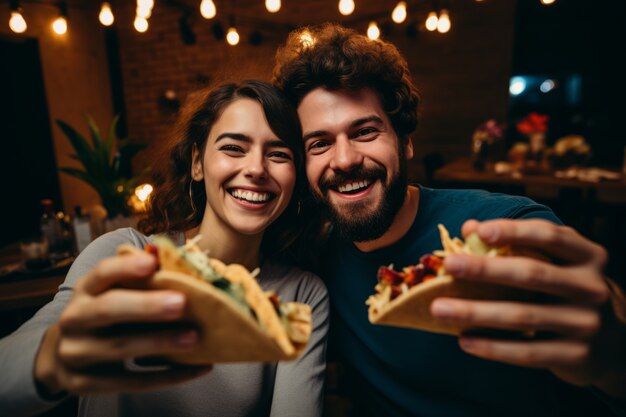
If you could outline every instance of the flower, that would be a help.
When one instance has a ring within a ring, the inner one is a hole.
[[[475,131],[472,138],[474,142],[485,142],[491,144],[499,140],[503,139],[506,126],[503,124],[499,124],[495,119],[490,119],[478,126]]]
[[[526,135],[530,135],[534,133],[544,133],[547,131],[549,116],[541,114],[534,112],[532,112],[525,117],[525,118],[518,122],[516,126],[518,131],[522,134]]]

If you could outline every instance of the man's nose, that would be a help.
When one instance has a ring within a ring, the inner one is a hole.
[[[356,148],[355,143],[345,136],[337,138],[335,145],[334,153],[330,163],[330,169],[348,172],[363,163],[363,154]]]

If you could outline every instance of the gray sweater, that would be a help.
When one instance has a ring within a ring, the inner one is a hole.
[[[321,280],[315,275],[281,263],[265,261],[257,278],[263,290],[273,290],[285,301],[298,301],[310,304],[313,311],[313,330],[309,344],[300,358],[292,362],[267,363],[219,364],[207,375],[185,383],[145,393],[103,395],[80,397],[78,416],[152,416],[254,416],[293,417],[320,416],[322,412],[326,342],[329,309],[327,292]],[[151,239],[133,229],[128,228],[109,233],[97,239],[84,250],[74,263],[54,299],[12,334],[0,340],[0,416],[24,416],[38,414],[56,405],[38,396],[34,383],[33,367],[36,354],[46,329],[57,320],[71,297],[76,281],[94,267],[99,260],[115,254],[118,244],[129,243],[142,248]],[[182,234],[178,242],[182,245]]]

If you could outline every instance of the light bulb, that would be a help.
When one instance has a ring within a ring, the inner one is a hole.
[[[265,6],[267,10],[271,13],[275,13],[279,11],[281,7],[281,0],[266,0],[265,2]]]
[[[407,16],[406,4],[404,1],[400,1],[396,6],[393,11],[392,14],[392,20],[396,23],[400,23],[404,22]]]
[[[550,5],[554,3],[556,1],[554,0],[541,0],[541,3],[544,5]]]
[[[240,38],[238,33],[235,27],[232,27],[228,29],[228,30],[226,38],[228,43],[233,46],[237,45],[239,42]]]
[[[154,0],[137,0],[137,7],[142,9],[144,8],[149,9],[151,10],[154,6]]]
[[[152,10],[153,9],[144,5],[138,5],[136,9],[136,16],[145,19],[147,19],[151,17]]]
[[[22,15],[19,10],[12,10],[9,22],[9,26],[12,31],[16,33],[22,33],[26,31],[27,27],[26,21]]]
[[[64,16],[60,16],[56,19],[55,19],[52,25],[52,29],[56,34],[61,35],[65,34],[67,31],[67,21]]]
[[[353,0],[340,0],[338,6],[339,10],[342,15],[349,15],[353,12],[355,8],[355,4]]]
[[[200,7],[200,11],[202,16],[206,19],[211,19],[215,17],[216,15],[216,7],[215,3],[211,0],[202,0]]]
[[[137,31],[137,32],[142,33],[146,32],[148,29],[148,21],[144,18],[140,16],[136,16],[134,22],[134,26]]]
[[[373,22],[370,22],[367,30],[367,35],[369,39],[374,40],[378,39],[380,36],[380,31],[375,21],[371,21]]]
[[[438,21],[437,26],[437,30],[441,33],[446,33],[450,30],[451,26],[451,22],[448,13],[446,9],[442,9]]]
[[[101,10],[99,14],[99,19],[101,23],[105,26],[109,26],[113,24],[114,20],[114,16],[111,9],[110,4],[107,2],[103,2],[101,8]]]
[[[435,11],[431,11],[428,15],[425,24],[426,29],[430,31],[434,31],[437,29],[438,21],[438,17],[436,12]]]

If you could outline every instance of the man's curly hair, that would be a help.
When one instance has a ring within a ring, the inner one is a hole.
[[[308,93],[319,87],[334,90],[344,89],[354,91],[366,88],[370,89],[378,95],[384,110],[389,118],[399,139],[405,142],[417,126],[420,95],[411,78],[407,62],[395,46],[387,42],[378,40],[374,41],[355,31],[336,24],[328,23],[321,25],[306,27],[292,31],[285,44],[278,49],[272,82],[286,94],[289,100],[297,106]]]

